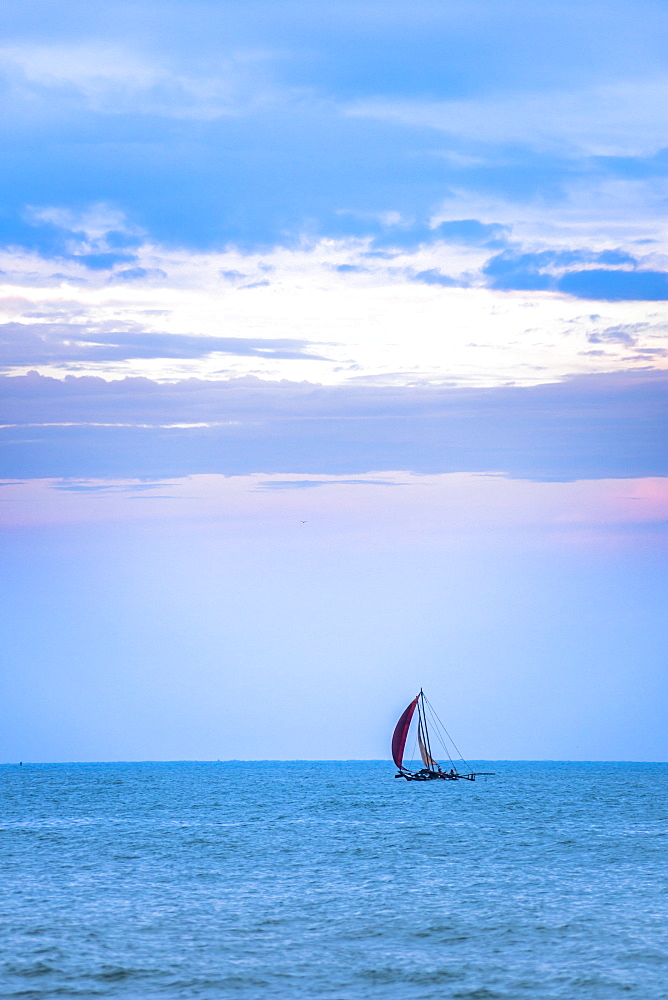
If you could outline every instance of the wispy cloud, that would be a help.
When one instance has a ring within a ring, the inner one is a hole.
[[[432,129],[466,140],[477,150],[484,144],[508,146],[519,144],[542,150],[575,152],[590,156],[648,156],[663,148],[668,121],[665,98],[666,80],[660,76],[642,80],[634,79],[608,83],[583,90],[556,90],[462,100],[437,101],[384,98],[367,99],[348,105],[343,112],[352,117],[381,120],[419,129]]]
[[[398,486],[407,484],[390,479],[367,478],[349,479],[338,477],[325,479],[273,479],[269,480],[265,479],[258,482],[256,489],[274,491],[309,489],[330,486]]]
[[[215,72],[185,70],[175,63],[121,44],[88,41],[68,44],[10,44],[0,48],[0,68],[16,99],[76,103],[99,114],[110,115],[136,114],[172,118],[209,120],[247,112],[274,99],[276,87],[270,83],[271,53],[258,48],[229,52],[217,61]]]
[[[156,490],[181,485],[164,481],[133,483],[117,483],[106,481],[74,480],[61,480],[53,483],[53,488],[60,491],[89,494],[132,493],[148,493]]]
[[[34,225],[49,225],[73,235],[77,234],[91,240],[108,239],[111,232],[117,239],[120,234],[132,237],[143,235],[142,230],[128,220],[127,215],[117,207],[102,202],[92,204],[82,209],[77,209],[54,206],[26,206],[25,213],[27,220]]]
[[[274,339],[218,337],[148,332],[137,327],[112,330],[97,330],[74,324],[42,323],[24,324],[8,323],[0,326],[0,364],[6,367],[56,363],[85,362],[96,364],[107,361],[115,362],[136,359],[187,359],[207,357],[217,354],[226,354],[238,356],[283,359],[324,360],[323,356],[313,353],[305,342],[291,339]]]

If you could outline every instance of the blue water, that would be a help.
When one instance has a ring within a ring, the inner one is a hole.
[[[0,996],[8,998],[204,998],[208,1000],[414,998],[627,1000],[668,998],[668,804],[667,764],[496,763],[497,777],[475,782],[411,783],[395,780],[389,762],[266,763],[166,763],[2,766],[1,940]]]

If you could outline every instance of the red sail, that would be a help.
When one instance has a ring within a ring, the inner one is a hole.
[[[419,696],[416,697],[405,710],[399,719],[395,728],[392,739],[392,756],[395,764],[399,769],[403,769],[403,756],[408,733],[414,712],[417,705]]]

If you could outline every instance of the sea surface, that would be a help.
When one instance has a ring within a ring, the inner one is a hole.
[[[656,1000],[668,997],[668,764],[485,762],[480,769],[496,771],[496,777],[470,782],[408,783],[394,779],[390,762],[183,762],[1,766],[1,997],[6,998],[84,998],[242,1000],[289,998],[335,1000],[447,1000],[557,1000]]]

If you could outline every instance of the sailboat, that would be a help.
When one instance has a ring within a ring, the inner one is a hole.
[[[494,774],[491,772],[474,772],[463,759],[456,746],[421,689],[418,695],[411,701],[398,720],[392,738],[392,758],[399,772],[394,776],[411,781],[446,780],[450,781],[459,780],[475,781],[477,776]],[[404,764],[404,756],[407,740],[416,711],[417,715],[416,740],[423,766],[420,770],[412,771]],[[429,711],[433,733],[442,745],[450,766],[446,765],[442,766],[432,755],[432,744],[427,715]],[[454,760],[448,748],[450,744],[458,756]],[[459,770],[458,763],[464,765],[464,770]]]

